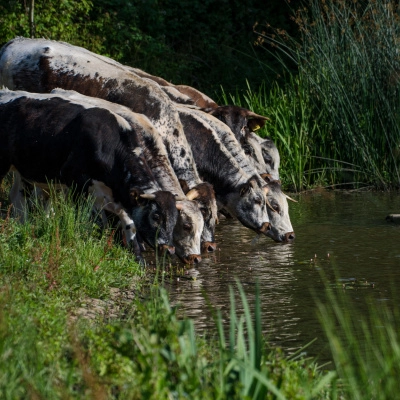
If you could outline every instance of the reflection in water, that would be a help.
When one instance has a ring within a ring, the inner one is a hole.
[[[390,213],[400,212],[400,196],[378,193],[349,194],[328,192],[299,196],[299,203],[291,206],[291,217],[296,235],[295,243],[283,245],[263,236],[255,238],[255,234],[235,221],[229,220],[222,221],[217,229],[218,251],[204,258],[195,271],[197,275],[196,280],[185,279],[173,280],[168,284],[172,301],[181,305],[181,312],[193,319],[198,331],[214,331],[215,327],[210,306],[221,311],[225,324],[229,325],[229,288],[233,286],[237,307],[240,311],[241,303],[236,284],[236,278],[240,281],[247,295],[251,308],[253,304],[256,281],[260,282],[260,294],[262,306],[263,330],[271,345],[279,345],[291,354],[317,337],[318,341],[307,349],[309,355],[318,356],[321,362],[329,359],[326,342],[321,326],[316,315],[316,297],[322,302],[326,301],[326,290],[321,282],[320,270],[324,271],[334,290],[342,290],[342,282],[355,279],[374,283],[363,286],[364,290],[347,290],[346,295],[359,305],[361,313],[367,306],[366,296],[371,296],[377,300],[390,299],[391,287],[400,281],[400,247],[398,243],[400,226],[387,223],[384,218]],[[344,281],[338,281],[335,277],[335,271],[339,274]]]

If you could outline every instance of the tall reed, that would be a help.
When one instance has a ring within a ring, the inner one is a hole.
[[[340,0],[307,0],[297,12],[294,18],[299,27],[301,40],[297,42],[287,36],[285,32],[277,30],[274,35],[259,33],[260,38],[280,48],[285,55],[297,65],[299,77],[312,104],[312,114],[323,122],[324,135],[322,145],[314,155],[318,157],[345,162],[354,167],[351,173],[352,177],[381,188],[396,187],[400,185],[400,119],[399,110],[400,104],[399,87],[400,67],[399,38],[400,28],[397,2],[390,0],[377,1],[373,0],[362,1]]]
[[[397,375],[400,371],[400,314],[397,306],[399,293],[393,292],[393,302],[380,301],[372,296],[361,296],[369,306],[362,313],[357,308],[357,303],[352,300],[347,292],[341,289],[334,290],[331,286],[328,290],[328,302],[323,303],[318,302],[319,316],[327,336],[338,375],[342,383],[345,398],[350,400],[379,399],[396,399],[400,390],[400,382]]]

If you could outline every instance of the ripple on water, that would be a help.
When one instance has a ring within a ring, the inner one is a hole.
[[[238,310],[242,311],[236,280],[241,281],[252,309],[256,282],[260,283],[260,295],[262,308],[263,330],[272,345],[279,345],[291,354],[314,339],[319,339],[306,350],[310,355],[318,355],[321,361],[329,360],[326,341],[320,324],[316,316],[317,308],[315,298],[326,301],[326,290],[321,281],[320,271],[324,271],[332,289],[352,288],[344,282],[356,281],[374,283],[370,285],[364,284],[347,291],[349,297],[362,307],[368,307],[360,299],[367,295],[385,302],[392,286],[400,287],[400,248],[399,243],[400,225],[388,224],[384,219],[388,213],[400,212],[400,196],[382,193],[364,193],[358,194],[324,193],[299,196],[299,203],[290,204],[290,213],[296,236],[295,242],[287,245],[276,243],[265,237],[256,237],[253,232],[245,228],[236,221],[228,220],[222,221],[217,227],[216,237],[219,248],[215,253],[204,256],[203,260],[196,268],[198,274],[195,281],[183,280],[169,286],[172,302],[180,304],[180,312],[193,319],[198,331],[216,331],[210,306],[220,310],[225,324],[229,325],[229,288],[233,287]],[[336,280],[336,271],[343,281]]]

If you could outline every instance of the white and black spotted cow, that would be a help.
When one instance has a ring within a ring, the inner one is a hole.
[[[192,129],[192,125],[198,134],[207,132],[210,128],[214,130],[222,142],[241,167],[249,176],[256,174],[260,187],[265,186],[260,177],[267,182],[269,206],[268,211],[272,229],[268,230],[268,236],[278,242],[292,242],[295,236],[290,219],[287,199],[293,200],[283,193],[280,186],[279,175],[280,157],[279,152],[271,138],[261,138],[253,132],[264,126],[268,118],[257,114],[247,109],[235,106],[218,106],[212,99],[195,89],[190,87],[179,85],[173,85],[161,78],[155,77],[140,70],[131,68],[142,77],[156,81],[174,102],[187,106],[185,110],[177,106],[178,111],[185,114],[186,123],[184,127],[186,136],[194,132],[186,132],[186,129]],[[203,127],[199,121],[188,122],[190,115],[198,117],[207,124]],[[189,106],[201,106],[199,108]]]
[[[161,189],[172,193],[182,199],[186,199],[177,202],[180,208],[177,223],[174,229],[174,243],[177,255],[186,263],[197,263],[201,261],[201,238],[207,242],[209,231],[204,229],[204,222],[202,213],[199,207],[201,203],[197,203],[194,199],[199,199],[200,195],[199,190],[195,189],[190,190],[185,196],[171,165],[165,147],[161,138],[157,131],[147,117],[142,114],[135,113],[126,107],[121,105],[104,100],[83,95],[75,91],[61,89],[57,88],[52,91],[52,94],[58,94],[64,97],[75,101],[87,103],[95,106],[108,109],[124,118],[132,126],[132,133],[136,135],[139,146],[132,150],[139,155],[143,155]]]
[[[0,52],[0,84],[15,90],[25,90],[41,93],[47,93],[56,88],[71,89],[88,96],[100,98],[126,106],[135,112],[146,115],[162,137],[172,166],[180,182],[188,188],[197,190],[200,195],[196,199],[211,217],[204,221],[212,235],[207,239],[209,251],[215,249],[214,234],[216,219],[211,210],[216,208],[215,198],[212,188],[208,185],[204,185],[198,174],[190,147],[183,132],[181,123],[175,107],[168,97],[156,83],[140,77],[113,60],[93,53],[85,49],[64,43],[41,39],[16,38],[4,45]]]
[[[247,109],[236,106],[229,105],[205,110],[209,113],[221,121],[230,128],[246,154],[252,162],[259,173],[266,181],[279,180],[279,175],[280,157],[279,152],[271,138],[262,138],[253,132],[264,126],[268,118],[257,114]]]
[[[266,234],[271,230],[266,203],[266,194],[269,189],[260,187],[257,174],[249,174],[241,168],[235,159],[226,148],[213,129],[209,126],[199,117],[191,113],[191,109],[184,106],[177,105],[184,131],[192,149],[198,169],[204,179],[213,184],[216,194],[219,208],[227,210],[231,215],[235,217],[245,226],[260,234]]]
[[[258,172],[258,170],[250,160],[254,160],[247,156],[230,128],[224,123],[212,115],[205,113],[200,110],[189,108],[185,106],[178,106],[177,108],[180,115],[184,112],[186,121],[189,117],[200,119],[204,125],[203,129],[197,121],[196,133],[199,135],[205,134],[209,141],[212,136],[208,135],[208,130],[212,129],[235,160],[241,169],[249,176],[255,176],[260,187],[264,186],[269,189],[267,193],[268,204],[271,205],[268,209],[268,213],[271,224],[271,230],[268,231],[268,235],[274,240],[278,242],[291,242],[295,237],[289,215],[288,198],[282,191],[279,182],[271,179],[271,176],[266,183],[264,179]]]
[[[270,137],[262,138],[254,132],[264,126],[268,118],[241,107],[229,105],[225,106],[220,106],[205,94],[192,87],[184,85],[174,85],[164,79],[149,74],[139,69],[128,67],[127,68],[144,78],[150,79],[159,84],[161,88],[168,96],[174,102],[185,105],[190,105],[198,107],[203,111],[213,115],[224,123],[232,130],[243,149],[250,159],[260,175],[267,181],[279,180],[280,155],[278,149]]]
[[[152,175],[144,157],[131,150],[138,147],[130,125],[125,119],[108,110],[49,94],[35,94],[26,92],[4,90],[0,92],[0,180],[11,170],[16,170],[26,181],[43,185],[50,181],[70,187],[75,184],[78,192],[86,193],[91,192],[95,197],[97,205],[115,214],[120,218],[128,243],[135,241],[136,228],[142,239],[152,246],[156,243],[163,250],[173,253],[173,232],[178,216],[178,208],[175,197],[171,192],[162,191]]]

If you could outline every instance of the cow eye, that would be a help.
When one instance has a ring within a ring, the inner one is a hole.
[[[278,213],[280,212],[280,208],[279,205],[275,204],[272,205],[272,206],[274,210]]]
[[[255,204],[261,205],[262,204],[262,200],[260,198],[256,198],[255,200]]]
[[[154,213],[156,214],[153,214],[153,220],[157,222],[161,221],[160,220],[160,215],[158,213]]]
[[[243,144],[243,146],[242,147],[246,155],[253,155],[253,150],[252,146],[251,146],[248,144]]]
[[[272,158],[271,155],[267,153],[267,152],[263,150],[262,152],[264,160],[266,164],[270,164],[271,166],[272,162]]]
[[[207,209],[205,208],[200,208],[200,210],[203,216],[205,216],[207,212]]]
[[[192,225],[188,223],[186,223],[183,225],[183,229],[186,231],[191,231],[191,229]]]

